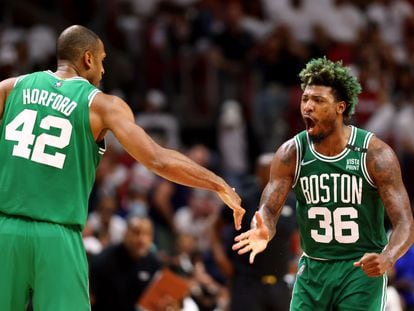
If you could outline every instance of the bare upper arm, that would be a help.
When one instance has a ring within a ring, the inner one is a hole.
[[[267,204],[270,206],[274,206],[277,211],[284,203],[288,195],[292,188],[296,166],[296,146],[294,139],[290,139],[281,146],[276,152],[272,161],[270,172],[269,181],[264,191],[261,203]]]
[[[2,119],[5,105],[7,98],[10,92],[13,88],[16,80],[18,78],[10,78],[0,82],[0,119]]]
[[[294,175],[296,168],[296,156],[297,152],[296,149],[296,145],[294,139],[290,139],[283,144],[276,152],[274,157],[272,161],[270,172],[270,182],[275,181],[282,181],[286,183],[291,187],[293,184]]]
[[[108,130],[112,131],[117,139],[129,154],[137,160],[150,168],[154,166],[157,158],[156,155],[160,153],[162,148],[153,141],[145,132],[141,127],[136,124],[133,113],[128,104],[119,97],[102,93],[98,93],[92,102],[90,114],[91,126],[93,134],[96,140],[102,139],[105,134]]]
[[[367,153],[367,166],[368,172],[375,185],[376,185],[380,196],[391,222],[394,224],[399,220],[406,217],[411,217],[411,211],[408,196],[402,179],[400,166],[396,155],[390,146],[375,136],[371,139]]]

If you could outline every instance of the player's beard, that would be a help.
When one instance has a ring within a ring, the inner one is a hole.
[[[310,141],[314,144],[317,144],[324,140],[324,139],[326,136],[324,133],[320,133],[316,135],[309,135],[309,137]]]

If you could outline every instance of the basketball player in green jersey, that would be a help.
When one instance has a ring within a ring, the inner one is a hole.
[[[275,234],[276,225],[284,202],[292,187],[297,197],[297,218],[303,252],[299,265],[290,309],[304,311],[327,310],[372,311],[385,310],[387,271],[408,249],[414,240],[414,224],[408,196],[402,181],[398,160],[390,147],[371,133],[346,124],[346,120],[353,114],[361,88],[357,80],[341,62],[333,62],[325,58],[311,60],[299,75],[302,82],[301,113],[307,129],[281,145],[275,154],[272,163],[269,181],[262,194],[259,208],[252,222],[251,229],[237,236],[233,248],[241,254],[250,252],[250,262],[254,261],[255,256],[266,248],[268,242]],[[388,240],[384,227],[385,211],[390,219],[393,229]]]
[[[38,72],[0,82],[0,218],[0,310],[5,311],[24,311],[30,291],[33,291],[33,309],[44,311],[79,311],[90,310],[88,291],[88,270],[81,234],[87,216],[88,198],[94,181],[96,168],[104,151],[103,139],[107,131],[112,131],[118,140],[133,157],[157,174],[169,180],[192,187],[202,188],[216,192],[233,211],[235,226],[239,229],[244,210],[240,205],[240,199],[233,189],[214,173],[196,164],[180,153],[157,145],[134,121],[134,116],[128,105],[120,98],[103,93],[97,87],[104,73],[103,61],[106,56],[103,43],[95,33],[84,27],[77,25],[64,29],[57,41],[57,71]]]

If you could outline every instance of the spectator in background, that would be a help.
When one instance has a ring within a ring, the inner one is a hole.
[[[128,186],[126,197],[124,201],[123,207],[123,211],[126,213],[127,217],[135,215],[136,216],[140,216],[145,217],[149,216],[149,189],[139,184],[130,183]]]
[[[228,303],[228,293],[227,289],[210,275],[204,262],[204,259],[198,247],[196,239],[191,233],[180,233],[177,235],[175,252],[168,264],[171,269],[183,277],[188,281],[191,297],[201,311],[216,310],[225,310]]]
[[[408,19],[412,19],[414,16],[414,11],[412,6],[405,0],[375,0],[370,2],[366,9],[366,14],[368,21],[377,24],[380,30],[382,39],[389,44],[393,45],[397,52],[402,48],[403,41],[404,27]]]
[[[96,237],[102,246],[104,248],[111,244],[119,243],[123,238],[126,228],[126,222],[122,217],[116,214],[118,207],[117,202],[113,196],[102,196],[100,199],[96,210],[91,212],[88,217],[83,233],[83,237],[92,236]]]
[[[92,310],[97,311],[134,311],[138,301],[154,275],[162,266],[153,249],[153,226],[151,220],[148,218],[134,216],[128,219],[126,232],[122,242],[109,246],[99,254],[91,258],[90,263],[90,278]]]
[[[414,72],[412,68],[403,67],[401,66],[397,72],[396,70],[396,87],[394,93],[394,104],[397,109],[392,124],[393,141],[401,162],[402,173],[404,182],[406,186],[411,202],[414,202],[414,149],[414,93],[413,89],[414,79]]]
[[[254,44],[252,36],[242,26],[242,21],[244,13],[240,3],[236,2],[229,2],[225,4],[225,17],[222,30],[213,36],[213,47],[211,53],[211,60],[212,64],[217,70],[218,93],[219,93],[218,101],[221,102],[225,99],[232,98],[238,101],[244,105],[248,100],[251,75],[251,71],[248,65],[251,61],[252,51]]]
[[[203,190],[195,189],[197,190],[192,190],[187,205],[181,207],[175,212],[174,219],[175,228],[179,234],[190,234],[195,238],[197,247],[199,252],[204,253],[210,249],[211,241],[210,239],[211,235],[211,231],[214,220],[217,216],[220,207],[220,203],[215,195]]]
[[[321,11],[325,9],[327,5],[315,5],[315,3],[303,0],[285,0],[281,1],[263,0],[265,9],[268,18],[274,22],[276,26],[280,26],[287,27],[295,40],[302,43],[308,43],[312,41],[313,37],[312,30],[315,22],[319,20],[322,13]]]
[[[269,244],[265,252],[257,256],[256,261],[250,265],[248,255],[239,256],[231,250],[233,240],[237,233],[232,228],[232,216],[223,209],[220,217],[217,217],[214,225],[213,244],[212,248],[215,259],[222,273],[229,281],[231,297],[230,298],[230,311],[242,311],[246,310],[263,311],[270,310],[285,311],[289,310],[292,282],[294,278],[294,270],[297,263],[298,248],[295,212],[294,207],[296,202],[293,195],[288,198],[283,210],[277,228],[277,235]],[[256,164],[255,175],[244,178],[240,191],[246,212],[242,225],[242,230],[250,227],[250,222],[258,208],[261,194],[269,178],[271,161],[273,157],[272,153],[259,155]]]
[[[253,102],[252,127],[259,142],[260,152],[268,152],[272,151],[283,142],[288,134],[289,127],[293,125],[287,122],[289,104],[291,100],[292,89],[297,83],[297,76],[300,70],[303,65],[308,53],[305,45],[295,40],[292,36],[291,32],[288,27],[281,25],[274,29],[267,39],[261,44],[256,64],[262,87],[258,90]]]
[[[367,22],[361,10],[352,3],[352,0],[330,0],[325,13],[323,18],[318,21],[318,23],[322,24],[325,29],[329,34],[332,40],[338,43],[340,43],[343,48],[352,47],[355,42],[356,42],[361,31],[365,29]]]
[[[248,170],[248,153],[247,130],[241,106],[236,100],[225,100],[221,108],[221,111],[218,122],[218,135],[217,139],[221,162],[221,172],[224,178],[237,189],[238,187],[239,181]]]
[[[153,219],[155,228],[155,241],[162,258],[168,257],[174,251],[175,239],[177,231],[174,222],[174,216],[177,209],[188,204],[191,191],[189,187],[178,185],[162,178],[157,178],[154,183],[149,195],[150,213],[150,217]],[[186,155],[196,163],[204,167],[209,167],[214,166],[214,162],[211,150],[202,144],[197,144],[192,146],[186,151]]]
[[[154,89],[147,92],[145,103],[145,107],[144,111],[136,115],[136,122],[145,129],[148,134],[157,142],[161,145],[167,148],[180,149],[181,145],[180,140],[179,124],[175,116],[170,113],[166,112],[167,106],[167,100],[163,92],[159,90]]]

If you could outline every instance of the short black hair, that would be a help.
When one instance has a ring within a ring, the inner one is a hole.
[[[344,66],[341,61],[334,62],[324,57],[316,59],[313,59],[307,63],[306,67],[299,73],[299,77],[301,80],[301,87],[303,91],[308,85],[318,85],[331,87],[337,100],[343,101],[348,105],[343,114],[345,118],[349,118],[354,114],[356,106],[358,102],[358,96],[362,90],[361,86],[357,79],[350,71],[350,69]]]
[[[83,26],[79,25],[73,25],[63,30],[59,36],[57,42],[57,60],[67,60],[73,62],[80,58],[88,49],[94,53],[97,49],[98,43],[100,40],[99,36],[91,30]]]

